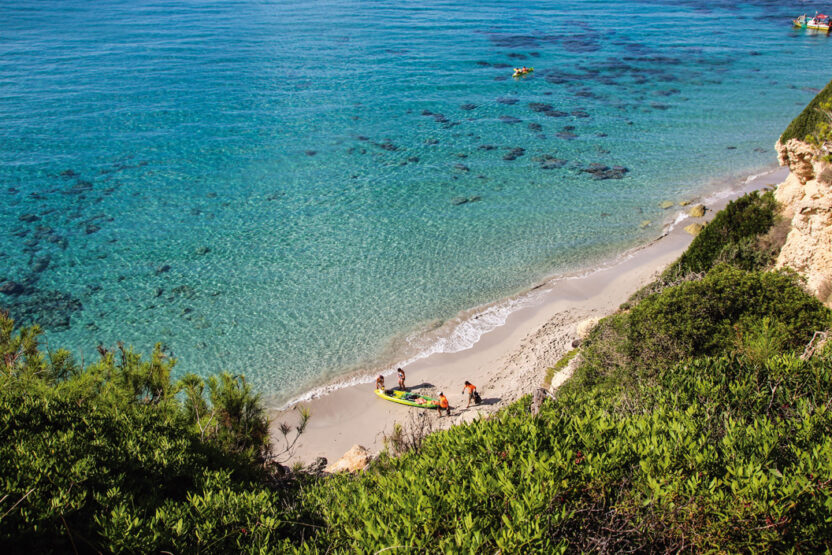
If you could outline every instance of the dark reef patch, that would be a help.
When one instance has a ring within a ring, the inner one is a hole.
[[[519,157],[523,156],[525,153],[525,149],[521,147],[515,147],[510,149],[508,153],[503,156],[503,160],[510,161],[516,160]]]
[[[628,168],[621,166],[614,166],[610,167],[599,163],[592,163],[585,167],[578,170],[583,173],[587,173],[591,174],[593,179],[598,180],[617,179],[621,179],[629,172]]]
[[[15,283],[17,293],[10,298],[4,299],[6,308],[13,319],[20,325],[28,325],[37,324],[46,330],[61,331],[68,329],[71,323],[71,318],[74,313],[83,309],[82,303],[70,294],[59,291],[38,289],[31,286],[26,287]],[[24,288],[20,292],[20,287]]]

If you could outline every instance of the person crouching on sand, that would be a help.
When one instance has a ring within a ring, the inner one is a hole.
[[[465,385],[463,390],[463,394],[467,392],[468,394],[468,402],[466,406],[466,410],[469,407],[472,400],[476,391],[476,386],[465,380]]]
[[[385,390],[384,377],[380,374],[376,380],[376,384],[375,386],[376,390]]]
[[[401,390],[405,390],[406,389],[405,384],[405,373],[402,368],[398,368],[397,370],[398,378],[398,386]]]
[[[442,410],[445,409],[447,416],[450,416],[450,409],[448,400],[444,393],[440,391],[439,396],[439,406],[438,404],[439,417],[443,416],[442,415]]]

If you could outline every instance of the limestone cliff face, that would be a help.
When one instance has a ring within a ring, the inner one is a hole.
[[[818,149],[795,139],[791,139],[784,145],[778,142],[776,146],[780,164],[789,166],[791,172],[786,181],[778,186],[774,196],[784,207],[784,215],[791,219],[791,228],[777,261],[777,267],[790,267],[806,277],[808,289],[828,305],[832,306],[832,223],[832,165],[820,160]]]

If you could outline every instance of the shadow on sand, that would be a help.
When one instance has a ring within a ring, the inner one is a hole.
[[[434,384],[428,383],[429,382],[424,382],[419,384],[407,386],[405,389],[407,391],[411,391],[423,388],[435,388]],[[396,387],[394,389],[398,390],[401,388]]]

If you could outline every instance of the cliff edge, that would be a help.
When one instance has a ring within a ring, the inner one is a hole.
[[[828,306],[832,306],[832,167],[819,148],[791,137],[784,144],[778,140],[776,147],[780,165],[789,167],[791,172],[787,179],[776,188],[775,197],[783,207],[783,215],[791,220],[791,229],[777,259],[776,268],[789,267],[806,277],[808,290]]]

